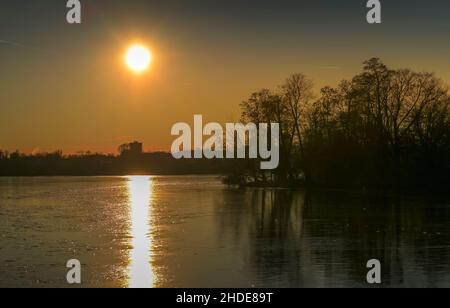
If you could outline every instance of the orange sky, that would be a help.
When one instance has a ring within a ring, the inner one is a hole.
[[[0,148],[29,152],[61,149],[66,153],[85,151],[115,152],[120,143],[138,140],[144,142],[146,150],[169,150],[173,138],[169,131],[175,122],[192,121],[194,114],[204,114],[205,121],[226,122],[239,120],[239,103],[253,92],[265,87],[276,89],[290,74],[301,72],[314,80],[317,88],[327,85],[336,85],[341,79],[350,78],[361,70],[362,62],[374,56],[380,57],[391,67],[407,67],[435,72],[445,80],[450,80],[449,41],[441,38],[450,28],[447,17],[440,15],[422,20],[407,19],[402,23],[392,17],[404,15],[396,5],[385,13],[385,22],[380,26],[366,25],[364,18],[365,8],[353,2],[355,10],[333,11],[325,5],[299,8],[298,16],[292,15],[293,8],[274,9],[264,2],[254,15],[246,6],[239,10],[239,3],[216,12],[195,8],[189,10],[176,6],[173,0],[168,5],[138,1],[129,4],[99,1],[89,6],[89,17],[82,26],[67,25],[64,21],[65,6],[55,7],[54,3],[44,1],[41,5],[26,4],[31,8],[11,6],[0,11],[0,41],[1,73],[0,94]],[[147,44],[154,52],[153,66],[146,74],[137,76],[124,67],[123,57],[128,45],[137,41]],[[2,43],[2,40],[15,42],[14,44]],[[417,3],[413,12],[420,11]]]

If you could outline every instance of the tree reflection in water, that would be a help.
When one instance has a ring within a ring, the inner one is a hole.
[[[449,243],[448,226],[449,211],[442,201],[411,197],[371,197],[360,194],[314,192],[309,194],[301,191],[277,190],[230,190],[223,192],[224,205],[218,218],[220,241],[231,241],[245,251],[246,261],[255,276],[254,281],[264,281],[264,285],[257,285],[257,287],[325,287],[366,286],[366,262],[371,259],[379,259],[383,266],[383,286],[449,286],[448,275],[442,264],[449,264],[450,252],[445,243]],[[437,273],[432,278],[430,273]]]

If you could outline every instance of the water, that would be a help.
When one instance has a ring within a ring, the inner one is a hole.
[[[286,190],[236,189],[225,187],[214,177],[69,177],[65,178],[0,178],[0,287],[67,287],[65,263],[72,258],[82,261],[82,287],[366,287],[367,260],[378,259],[383,263],[383,287],[450,287],[450,202],[433,198],[407,197],[369,198],[365,195],[316,192],[308,194]]]

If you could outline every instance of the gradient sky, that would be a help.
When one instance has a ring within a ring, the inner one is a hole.
[[[261,0],[194,1],[154,0],[83,0],[83,25],[67,25],[65,0],[0,0],[0,148],[30,152],[62,149],[66,154],[83,150],[114,152],[120,143],[136,140],[144,142],[147,150],[168,150],[173,139],[169,130],[175,122],[191,121],[195,113],[203,114],[206,121],[237,121],[239,117],[239,103],[255,91],[265,87],[275,88],[291,74],[301,72],[314,80],[317,89],[326,85],[333,85],[360,72],[363,60],[378,56],[387,64],[395,68],[404,67],[435,72],[446,81],[450,81],[450,2],[446,0],[383,0],[383,25],[366,24],[366,0],[267,1]],[[125,68],[122,59],[126,48],[135,41],[143,42],[152,49],[155,57],[152,69],[144,76],[135,76]]]

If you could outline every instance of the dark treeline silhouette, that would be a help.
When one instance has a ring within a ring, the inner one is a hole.
[[[119,175],[172,175],[195,174],[219,174],[226,170],[221,164],[215,161],[203,160],[175,160],[170,153],[159,152],[151,153],[144,153],[142,150],[142,144],[136,142],[128,144],[125,144],[119,147],[119,156],[94,153],[86,153],[74,155],[63,155],[62,151],[58,151],[51,153],[29,154],[24,154],[17,151],[12,153],[5,152],[0,150],[0,176],[96,176]]]
[[[336,88],[328,87],[321,89],[319,97],[314,95],[313,82],[301,74],[292,75],[276,92],[266,89],[253,93],[249,99],[241,104],[243,123],[280,123],[280,166],[272,172],[261,172],[259,161],[250,159],[220,160],[193,159],[177,160],[168,153],[143,153],[141,144],[137,142],[121,145],[118,156],[88,153],[64,156],[61,151],[34,155],[28,155],[17,152],[9,153],[0,151],[0,176],[92,175],[117,175],[140,174],[169,175],[196,174],[226,174],[225,183],[252,186],[273,186],[296,187],[311,186],[323,188],[373,190],[433,190],[450,191],[450,98],[448,86],[432,73],[418,73],[408,69],[391,69],[375,58],[364,62],[363,71],[352,79],[343,81]]]
[[[302,74],[292,75],[276,93],[265,89],[251,95],[249,99],[241,104],[243,121],[257,123],[280,123],[281,128],[280,149],[280,167],[269,177],[274,185],[296,185],[301,178],[307,185],[331,188],[348,188],[382,190],[415,189],[439,189],[448,191],[450,180],[450,98],[447,85],[432,73],[419,73],[406,69],[392,70],[375,58],[365,62],[363,71],[349,81],[342,81],[336,88],[326,87],[321,90],[319,98],[313,95],[313,83]],[[267,183],[268,174],[259,171],[256,164],[248,164],[239,168],[230,179],[242,182],[252,181],[263,185]]]

